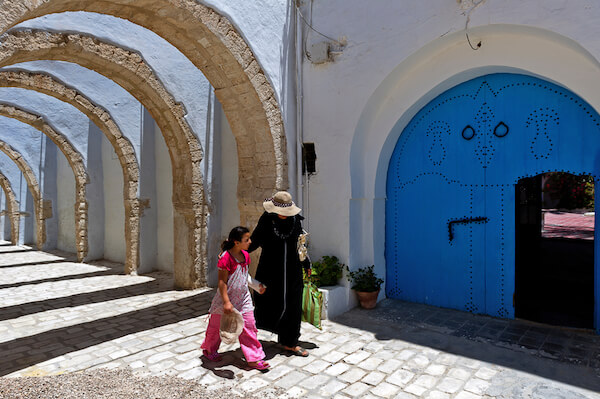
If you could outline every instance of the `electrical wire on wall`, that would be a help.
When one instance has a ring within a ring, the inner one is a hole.
[[[302,170],[302,158],[301,147],[303,139],[303,110],[302,69],[303,53],[302,49],[303,31],[301,22],[300,5],[298,0],[294,6],[296,24],[295,29],[295,72],[296,94],[296,161],[296,184],[298,200],[300,203],[300,207],[306,210],[304,204],[304,190]],[[308,221],[308,214],[304,212],[305,219]]]
[[[305,229],[310,232],[310,208],[309,204],[310,194],[310,173],[303,174],[303,170],[308,172],[307,161],[302,155],[302,149],[304,146],[303,123],[303,93],[302,64],[305,56],[309,61],[314,63],[310,53],[307,49],[307,42],[311,31],[316,33],[341,48],[345,46],[345,44],[321,32],[314,27],[312,19],[313,13],[313,0],[308,0],[308,18],[306,18],[301,9],[304,0],[295,0],[295,7],[297,15],[296,38],[297,54],[296,58],[297,106],[297,130],[296,134],[297,142],[297,154],[298,160],[296,164],[298,169],[297,186],[302,199],[303,216],[305,217]],[[304,25],[308,28],[305,32]]]
[[[462,13],[466,15],[465,31],[466,38],[470,47],[474,50],[478,50],[481,47],[482,43],[480,40],[474,47],[470,39],[468,32],[468,27],[470,20],[471,14],[478,6],[482,4],[485,0],[480,0],[476,2],[471,3],[473,4],[469,9],[469,10],[464,13]]]
[[[303,58],[299,51],[302,50],[302,55],[312,62],[310,54],[306,48],[307,39],[310,31],[303,35],[304,29],[301,29],[301,21],[311,30],[324,37],[334,42],[339,43],[339,42],[320,32],[312,26],[312,0],[309,1],[309,20],[306,19],[301,10],[301,6],[302,0],[298,0],[295,2],[297,17],[296,36],[296,44],[297,48],[296,57],[297,107],[297,130],[296,134],[297,140],[297,154],[298,160],[296,164],[298,169],[297,178],[298,194],[301,195],[302,203],[303,215],[305,219],[304,226],[307,231],[310,231],[310,211],[309,200],[310,196],[309,183],[309,175],[304,176],[303,169],[306,170],[306,161],[302,155],[302,149],[304,145],[303,124],[303,92],[302,69]]]
[[[313,0],[309,0],[309,20],[307,21],[302,12],[300,6],[301,0],[297,0],[296,5],[297,11],[300,17],[307,27],[311,30],[323,37],[333,42],[339,46],[343,48],[343,43],[324,34],[313,27],[312,22],[312,12]],[[306,43],[309,35],[308,32],[303,38],[302,46],[304,55],[306,56],[308,60],[312,62],[311,56],[306,47]]]

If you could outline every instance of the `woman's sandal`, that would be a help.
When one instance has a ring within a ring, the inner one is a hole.
[[[249,367],[258,370],[263,371],[269,369],[270,367],[269,363],[266,362],[262,360],[258,360],[260,361],[253,362],[249,362],[247,363]]]
[[[310,356],[309,355],[308,351],[299,346],[297,346],[293,348],[288,347],[284,347],[285,350],[290,353],[296,356],[306,357]]]
[[[222,360],[222,356],[217,352],[211,353],[210,354],[205,350],[203,350],[203,355],[208,359],[211,361],[216,362],[218,362]]]

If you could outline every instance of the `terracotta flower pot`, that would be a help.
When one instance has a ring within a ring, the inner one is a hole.
[[[380,290],[378,290],[374,292],[362,292],[358,291],[355,293],[357,293],[360,304],[361,307],[367,309],[371,309],[375,307],[377,302],[378,295]]]

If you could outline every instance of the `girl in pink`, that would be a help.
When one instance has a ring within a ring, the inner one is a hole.
[[[244,326],[239,338],[240,346],[249,367],[261,370],[269,369],[270,365],[264,361],[265,354],[260,343],[257,338],[257,330],[254,315],[254,308],[248,287],[249,278],[248,271],[250,260],[247,250],[251,242],[249,229],[239,226],[232,229],[227,240],[223,242],[222,247],[223,252],[218,262],[218,290],[214,297],[209,310],[210,318],[204,341],[201,346],[204,356],[212,361],[220,361],[221,357],[218,352],[221,341],[219,332],[221,316],[225,313],[231,313],[235,307],[242,315],[244,320]],[[261,294],[265,292],[265,287],[259,283],[257,291]]]

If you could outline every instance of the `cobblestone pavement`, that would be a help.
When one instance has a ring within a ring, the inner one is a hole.
[[[212,289],[173,291],[170,276],[164,272],[132,277],[122,275],[122,265],[108,262],[75,263],[72,254],[39,252],[25,247],[13,247],[4,243],[0,248],[0,373],[3,378],[52,375],[101,368],[130,368],[135,375],[171,375],[195,380],[215,388],[230,388],[234,394],[253,393],[266,397],[282,397],[275,388],[285,389],[285,397],[327,398],[331,397],[464,399],[491,398],[600,398],[600,337],[590,332],[560,329],[519,321],[509,321],[393,300],[384,300],[373,310],[354,309],[331,321],[324,321],[322,331],[303,323],[301,342],[311,353],[307,358],[285,355],[277,345],[275,336],[262,330],[259,335],[273,369],[265,373],[246,368],[238,345],[222,346],[223,360],[214,364],[202,357],[199,348],[207,323],[207,309],[214,293]]]

